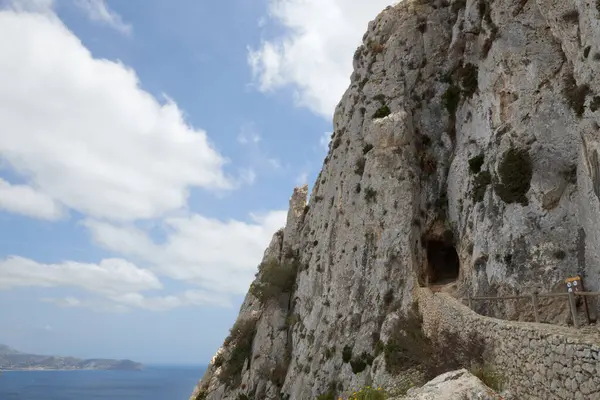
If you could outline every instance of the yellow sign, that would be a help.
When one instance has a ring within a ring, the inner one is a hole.
[[[567,289],[568,292],[578,292],[582,291],[582,285],[581,278],[578,276],[574,277],[572,277],[565,279],[565,282]]]

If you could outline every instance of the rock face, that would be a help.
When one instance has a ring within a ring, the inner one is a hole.
[[[369,26],[362,45],[356,50],[351,84],[335,110],[333,140],[307,205],[307,186],[294,190],[286,227],[274,235],[254,283],[241,308],[238,321],[191,398],[196,399],[273,399],[306,400],[327,393],[343,394],[353,387],[372,384],[393,388],[399,379],[389,369],[380,347],[390,341],[400,315],[410,309],[416,288],[456,280],[454,291],[461,295],[498,295],[563,290],[563,278],[580,274],[588,290],[600,290],[600,143],[600,3],[578,0],[416,0],[407,0],[382,12]],[[478,313],[509,319],[532,320],[529,304],[480,302],[475,304]],[[563,300],[539,304],[543,321],[565,324],[568,317]]]
[[[405,397],[394,398],[397,400],[455,400],[459,399],[464,400],[502,400],[502,397],[486,386],[476,377],[471,374],[465,369],[448,372],[437,377],[420,388],[410,389]]]

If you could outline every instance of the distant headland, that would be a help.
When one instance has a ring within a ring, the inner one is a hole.
[[[57,370],[139,370],[143,368],[142,364],[129,360],[97,359],[82,359],[71,357],[52,356],[44,355],[29,354],[18,351],[0,343],[0,371],[13,371],[17,370],[22,371]]]

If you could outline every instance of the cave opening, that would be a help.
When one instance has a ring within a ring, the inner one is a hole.
[[[450,283],[455,281],[459,278],[460,264],[459,257],[453,244],[447,241],[437,240],[428,240],[426,244],[427,252],[428,278],[429,285],[440,285]]]

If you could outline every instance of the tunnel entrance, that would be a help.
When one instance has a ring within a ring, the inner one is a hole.
[[[440,285],[453,282],[457,280],[459,276],[460,264],[458,255],[454,246],[446,241],[438,240],[429,240],[426,244],[427,251],[428,279],[430,285]]]

